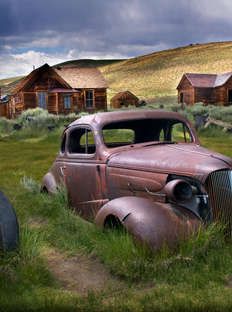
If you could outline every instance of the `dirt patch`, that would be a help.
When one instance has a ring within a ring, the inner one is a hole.
[[[225,281],[226,288],[227,287],[232,288],[232,276],[228,276]]]
[[[29,218],[28,222],[28,226],[33,229],[39,229],[43,227],[44,226],[46,226],[48,222],[42,218],[36,217],[38,218]]]
[[[103,291],[116,290],[122,288],[122,282],[112,276],[106,269],[100,261],[91,257],[81,254],[71,257],[64,255],[54,249],[47,249],[43,254],[46,258],[48,265],[49,269],[61,285],[65,290],[73,291],[77,292],[81,294],[86,294],[90,291],[98,292]]]

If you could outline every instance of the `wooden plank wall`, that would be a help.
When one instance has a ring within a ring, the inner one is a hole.
[[[212,88],[195,88],[195,103],[197,103],[201,102],[206,104],[210,104],[215,102],[214,89]]]
[[[0,106],[0,117],[7,117],[7,103],[1,103]]]
[[[190,83],[187,78],[184,78],[179,88],[178,89],[178,103],[180,103],[180,94],[183,93],[183,100],[185,104],[189,105],[193,105],[195,102],[195,93],[194,89]]]
[[[226,84],[220,87],[215,88],[214,92],[215,102],[216,103],[223,105],[230,105],[232,104],[228,103],[228,94],[229,90],[232,90],[232,78],[230,78],[226,83]]]
[[[106,110],[107,108],[107,102],[106,89],[96,89],[94,90],[95,102],[95,109],[98,110]]]

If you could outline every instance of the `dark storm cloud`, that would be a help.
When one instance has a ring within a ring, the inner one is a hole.
[[[65,36],[76,34],[77,36],[86,37],[86,40],[82,40],[83,48],[89,47],[92,49],[96,44],[96,40],[102,41],[97,44],[96,48],[103,51],[104,49],[123,44],[130,45],[140,45],[149,46],[158,44],[162,42],[169,46],[174,46],[178,44],[183,44],[194,41],[203,41],[212,35],[217,36],[223,35],[225,37],[229,36],[231,32],[228,28],[228,23],[226,19],[217,19],[217,25],[215,25],[215,17],[210,17],[201,12],[201,3],[198,1],[179,1],[165,0],[161,1],[147,0],[142,1],[134,0],[119,0],[115,1],[103,0],[69,0],[65,1],[49,0],[32,1],[30,0],[14,0],[4,1],[0,5],[2,19],[0,19],[0,35],[3,37],[2,42],[6,43],[4,36],[19,36],[17,41],[14,37],[15,45],[19,41],[24,43],[32,40],[32,38],[43,36],[46,31],[56,31],[56,35]]]
[[[58,60],[63,58],[98,57],[110,56],[114,57],[133,56],[152,52],[156,50],[184,45],[191,43],[224,40],[230,40],[232,24],[232,4],[230,0],[193,0],[189,1],[183,0],[68,0],[64,1],[54,0],[42,0],[38,1],[26,0],[0,0],[0,75],[1,73],[1,58],[8,56],[14,60],[13,65],[17,66],[16,60],[25,58],[45,57],[49,62],[49,56]]]
[[[17,28],[15,23],[13,14],[11,6],[8,1],[1,1],[0,4],[0,36],[5,35],[11,35],[15,30]]]

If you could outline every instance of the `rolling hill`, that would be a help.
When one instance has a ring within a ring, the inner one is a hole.
[[[217,43],[197,44],[192,44],[188,46],[162,51],[124,60],[76,60],[58,64],[60,66],[93,66],[99,68],[108,82],[109,88],[108,93],[110,99],[116,92],[128,89],[133,92],[139,97],[152,100],[156,98],[169,97],[173,100],[176,96],[176,87],[184,72],[213,73],[219,73],[232,71],[232,42],[215,42]],[[10,89],[16,79],[12,78],[10,84],[5,83],[6,80],[0,80],[0,86],[5,90]]]

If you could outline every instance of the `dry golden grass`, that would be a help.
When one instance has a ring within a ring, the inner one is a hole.
[[[231,56],[232,52],[232,42],[223,42],[219,43],[199,44],[153,53],[151,54],[130,59],[114,64],[105,66],[100,68],[109,84],[109,98],[117,92],[127,89],[133,92],[138,96],[146,99],[150,98],[176,95],[176,88],[183,74],[187,72],[208,73],[220,73],[230,71],[232,70],[232,60]]]

